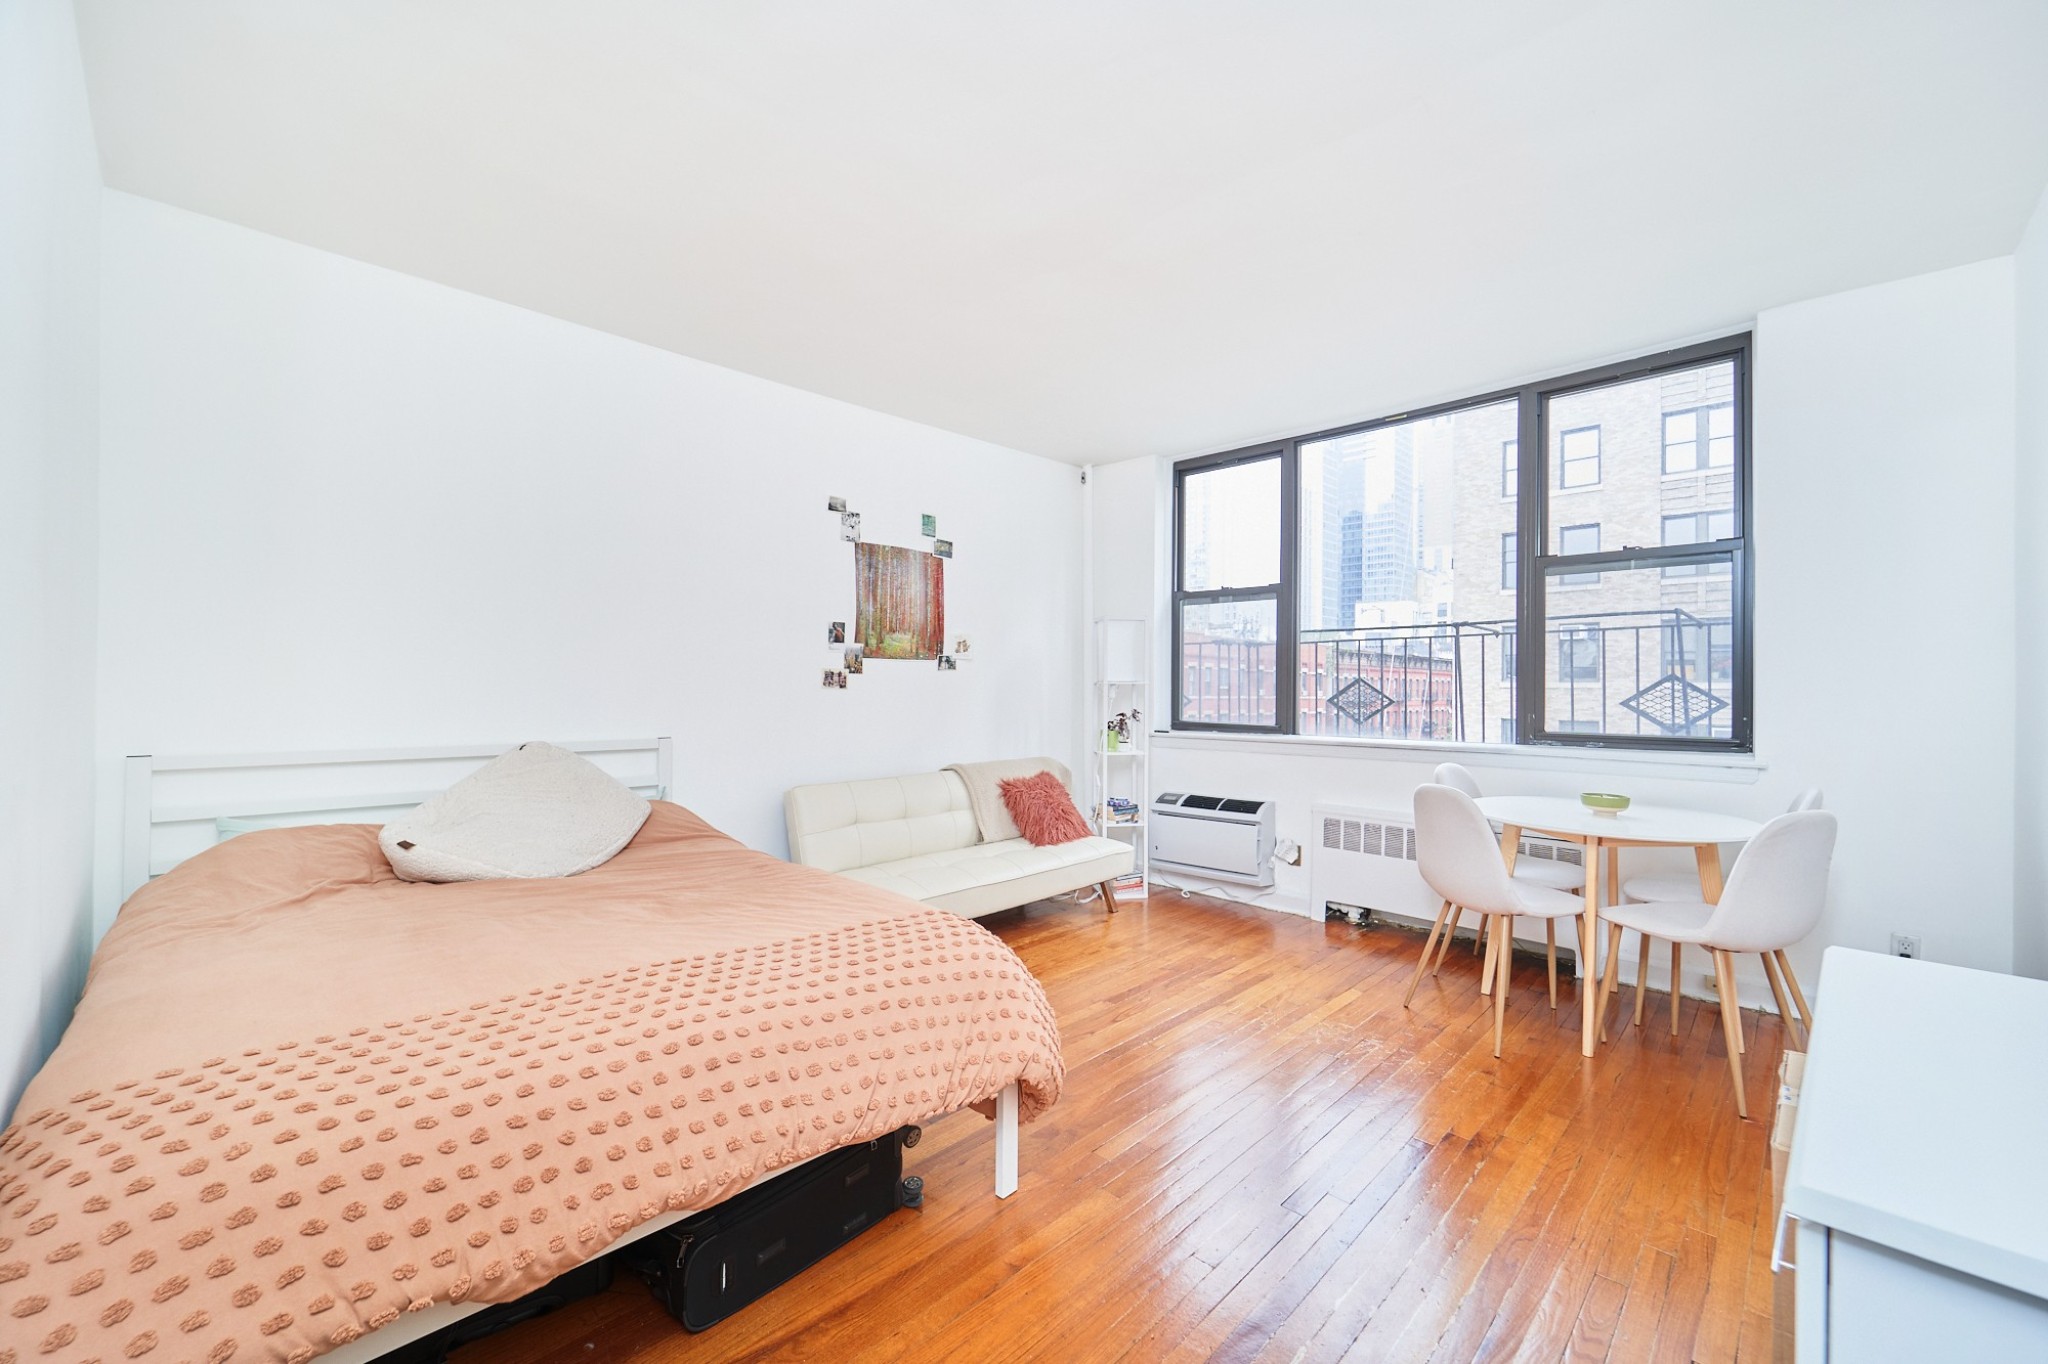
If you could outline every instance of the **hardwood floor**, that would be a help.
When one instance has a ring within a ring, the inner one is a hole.
[[[685,1334],[635,1281],[457,1353],[457,1364],[551,1364],[595,1360],[666,1364],[737,1360],[878,1361],[1768,1360],[1771,1304],[1768,1124],[1783,1033],[1775,1016],[1745,1013],[1747,1097],[1756,1121],[1737,1120],[1716,1010],[1687,999],[1673,1039],[1661,994],[1641,1030],[1627,1027],[1631,997],[1616,1001],[1617,1042],[1582,1060],[1573,986],[1548,1009],[1542,960],[1516,960],[1504,1058],[1493,1059],[1491,1009],[1477,992],[1478,963],[1462,939],[1406,1012],[1400,1002],[1421,945],[1419,934],[1305,920],[1162,891],[1106,917],[1097,906],[1041,905],[984,920],[1042,979],[1059,1014],[1069,1071],[1063,1101],[1023,1133],[1023,1186],[1010,1201],[992,1197],[993,1125],[969,1112],[934,1121],[905,1163],[928,1184],[924,1208],[903,1212],[707,1334]]]

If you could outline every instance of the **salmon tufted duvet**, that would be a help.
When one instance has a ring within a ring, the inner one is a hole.
[[[378,850],[375,825],[337,825],[244,834],[185,862],[134,895],[99,949],[74,1021],[0,1137],[0,1361],[304,1361],[437,1301],[508,1301],[596,1254],[658,1213],[706,1207],[786,1165],[993,1097],[1015,1080],[1026,1121],[1057,1099],[1063,1075],[1056,1024],[1040,987],[1005,945],[973,922],[861,884],[751,852],[677,806],[659,802],[638,836],[612,861],[572,879],[435,885],[400,882]]]

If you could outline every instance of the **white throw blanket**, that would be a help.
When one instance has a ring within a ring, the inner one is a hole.
[[[1064,764],[1047,756],[976,763],[949,764],[946,769],[959,775],[966,787],[972,811],[983,842],[988,843],[1018,839],[1023,836],[1011,817],[1002,799],[999,784],[1003,780],[1027,777],[1050,770],[1071,792],[1071,773]]]

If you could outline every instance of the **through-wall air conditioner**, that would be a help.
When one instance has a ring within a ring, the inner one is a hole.
[[[1151,863],[1169,872],[1178,871],[1199,877],[1269,887],[1275,882],[1272,860],[1276,845],[1276,802],[1264,800],[1166,792],[1153,799],[1150,812],[1149,847]]]

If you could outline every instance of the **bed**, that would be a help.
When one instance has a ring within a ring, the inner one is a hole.
[[[0,1364],[45,1360],[366,1360],[489,1302],[512,1300],[575,1265],[823,1152],[972,1105],[997,1118],[997,1193],[1016,1187],[1016,1126],[1056,1100],[1063,1075],[1056,1024],[1038,984],[1000,941],[963,917],[746,849],[679,806],[658,800],[638,837],[612,861],[572,879],[426,886],[397,880],[377,848],[375,823],[303,823],[341,810],[403,809],[417,793],[376,788],[388,762],[464,763],[466,749],[148,763],[130,776],[129,875],[143,880],[98,948],[75,1020],[0,1137]],[[353,795],[279,798],[254,796],[246,772],[331,773],[347,768]],[[242,833],[198,852],[193,832],[224,819]],[[656,764],[654,794],[666,786],[666,741],[651,741]],[[164,793],[195,774],[214,794]],[[580,751],[631,756],[625,745]]]

